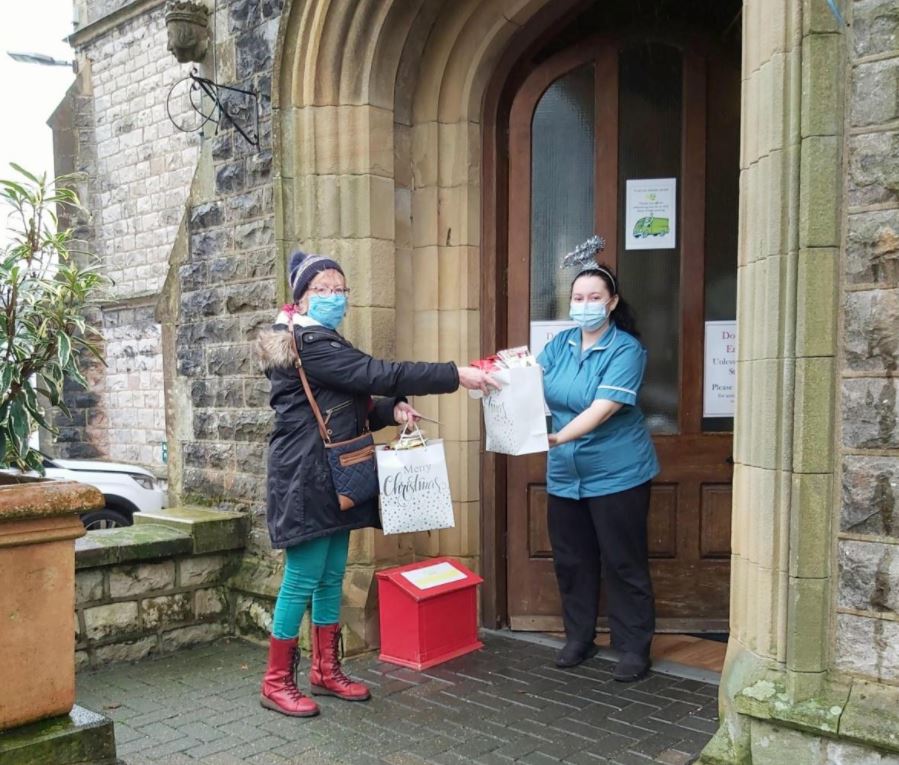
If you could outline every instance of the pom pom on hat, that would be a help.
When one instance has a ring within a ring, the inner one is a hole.
[[[288,273],[294,303],[300,299],[314,277],[323,271],[332,269],[344,274],[341,266],[334,260],[326,256],[305,253],[301,251],[295,251],[290,257]]]

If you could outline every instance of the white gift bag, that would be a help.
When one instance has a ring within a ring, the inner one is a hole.
[[[388,534],[433,530],[454,527],[454,515],[442,439],[431,439],[423,446],[408,449],[392,450],[380,445],[376,449],[376,455],[380,493],[380,508],[383,533]]]
[[[539,366],[504,369],[490,373],[502,386],[482,398],[486,436],[485,450],[510,455],[521,455],[548,451],[548,443],[543,390],[543,372]]]

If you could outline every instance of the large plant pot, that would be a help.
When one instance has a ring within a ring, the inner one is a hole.
[[[0,516],[0,677],[3,681],[0,696],[0,731],[49,717],[68,714],[75,702],[74,650],[75,646],[74,540],[86,533],[77,513],[104,506],[103,497],[96,488],[73,482],[22,480],[6,476],[0,482]]]

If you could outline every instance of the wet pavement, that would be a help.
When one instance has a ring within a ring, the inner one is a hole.
[[[162,658],[78,674],[78,704],[114,719],[118,754],[126,765],[234,765],[241,762],[257,765],[410,765],[466,763],[501,765],[517,762],[541,765],[548,763],[642,765],[685,765],[694,759],[717,728],[717,685],[702,680],[653,672],[639,683],[621,684],[612,680],[613,663],[603,654],[574,669],[558,669],[553,665],[554,646],[492,634],[484,635],[485,648],[420,673],[377,661],[376,653],[344,662],[348,673],[371,685],[374,699],[363,704],[319,697],[321,716],[305,719],[289,718],[259,707],[258,690],[267,654],[263,647],[231,638]],[[304,658],[300,686],[307,686],[308,661]]]

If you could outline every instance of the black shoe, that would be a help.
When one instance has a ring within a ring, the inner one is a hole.
[[[650,667],[650,660],[640,654],[629,652],[622,655],[613,672],[613,679],[620,682],[633,682],[642,678],[647,674]]]
[[[587,659],[592,658],[598,652],[598,648],[595,643],[591,642],[575,641],[567,641],[558,654],[555,661],[556,666],[562,668],[567,668],[577,666]]]

